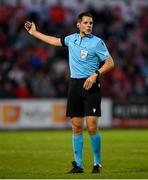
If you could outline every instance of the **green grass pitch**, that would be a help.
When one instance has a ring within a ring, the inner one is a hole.
[[[3,131],[0,132],[0,179],[68,179],[111,179],[109,178],[118,179],[126,179],[130,178],[137,179],[144,179],[148,178],[148,130],[141,130],[101,130],[102,140],[102,162],[103,168],[101,174],[90,174],[92,168],[93,162],[93,158],[88,133],[84,131],[84,154],[83,158],[84,162],[84,174],[66,174],[71,168],[71,162],[73,159],[71,139],[71,131]]]

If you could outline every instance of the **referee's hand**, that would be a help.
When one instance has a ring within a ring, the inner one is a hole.
[[[32,36],[33,34],[36,30],[36,26],[35,26],[34,22],[27,21],[24,25],[25,28]]]
[[[96,81],[97,77],[97,75],[98,74],[94,73],[92,75],[85,80],[83,87],[85,90],[89,90]]]

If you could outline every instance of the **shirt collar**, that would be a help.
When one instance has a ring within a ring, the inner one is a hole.
[[[84,39],[87,38],[92,38],[93,35],[91,34],[89,34],[83,37]],[[78,37],[81,38],[80,33],[78,33]]]

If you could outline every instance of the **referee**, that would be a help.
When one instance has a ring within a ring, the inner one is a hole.
[[[114,63],[112,58],[103,40],[96,36],[91,34],[93,25],[93,18],[91,14],[87,12],[85,12],[78,15],[77,22],[77,28],[79,29],[79,33],[75,33],[62,38],[58,38],[50,36],[43,34],[36,30],[35,23],[27,21],[25,24],[25,28],[30,34],[39,39],[51,45],[58,46],[67,46],[69,53],[70,78],[68,94],[67,109],[67,116],[71,117],[72,129],[73,134],[72,139],[74,157],[74,161],[72,163],[73,167],[69,173],[83,173],[83,162],[82,158],[83,150],[83,128],[84,120],[86,120],[87,127],[90,137],[93,153],[94,158],[94,162],[93,166],[92,173],[100,173],[101,169],[101,137],[98,128],[98,117],[101,116],[101,107],[100,109],[101,101],[101,97],[99,77],[106,73],[114,67]],[[104,62],[103,65],[99,68],[100,62]]]

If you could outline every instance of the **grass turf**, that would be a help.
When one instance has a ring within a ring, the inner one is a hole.
[[[3,179],[60,179],[104,179],[104,178],[108,179],[112,178],[117,179],[126,179],[130,178],[139,179],[144,179],[148,178],[148,130],[101,130],[102,140],[102,149],[103,169],[101,174],[90,174],[92,168],[93,162],[93,157],[88,134],[84,131],[84,171],[86,171],[82,174],[66,174],[71,168],[71,162],[73,159],[71,139],[71,131],[17,131],[19,132],[11,131],[4,131],[0,132],[0,178]]]

